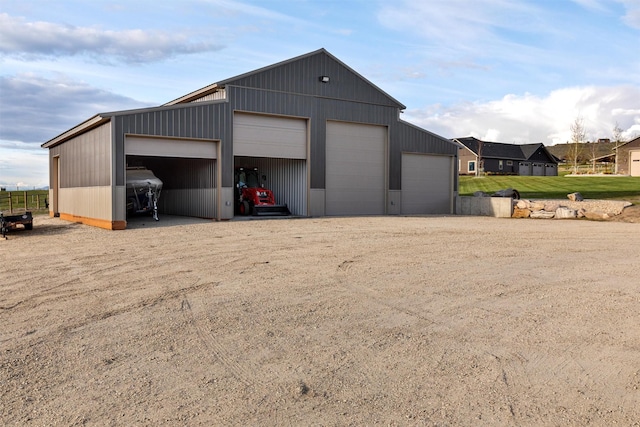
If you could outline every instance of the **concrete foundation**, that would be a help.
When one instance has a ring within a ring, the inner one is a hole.
[[[513,206],[512,199],[507,197],[480,197],[458,196],[456,199],[456,215],[488,216],[506,218],[511,218],[513,211]]]

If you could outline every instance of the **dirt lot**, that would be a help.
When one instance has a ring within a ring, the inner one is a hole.
[[[5,425],[455,425],[640,425],[640,316],[639,225],[622,221],[500,219],[481,217],[383,217],[214,222],[164,217],[159,223],[138,221],[125,231],[113,232],[39,216],[32,231],[16,231],[0,244],[2,267],[0,290],[0,424]]]

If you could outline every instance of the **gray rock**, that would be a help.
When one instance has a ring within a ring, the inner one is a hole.
[[[544,219],[549,219],[554,217],[555,216],[555,212],[549,212],[542,210],[535,210],[537,211],[532,211],[530,215],[531,218]]]

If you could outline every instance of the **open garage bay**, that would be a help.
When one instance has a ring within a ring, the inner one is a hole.
[[[0,287],[0,420],[2,425],[490,425],[631,425],[640,418],[640,324],[637,245],[637,224],[607,222],[514,220],[479,217],[375,217],[179,223],[164,227],[142,227],[115,232],[38,216],[32,231],[12,233],[0,246],[3,263]]]

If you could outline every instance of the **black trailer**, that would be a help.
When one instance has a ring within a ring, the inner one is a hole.
[[[9,231],[18,228],[18,226],[22,226],[26,230],[32,230],[33,226],[33,219],[31,211],[26,211],[19,213],[13,213],[5,216],[3,212],[0,212],[0,226],[1,230],[2,238],[6,239],[6,236]]]

